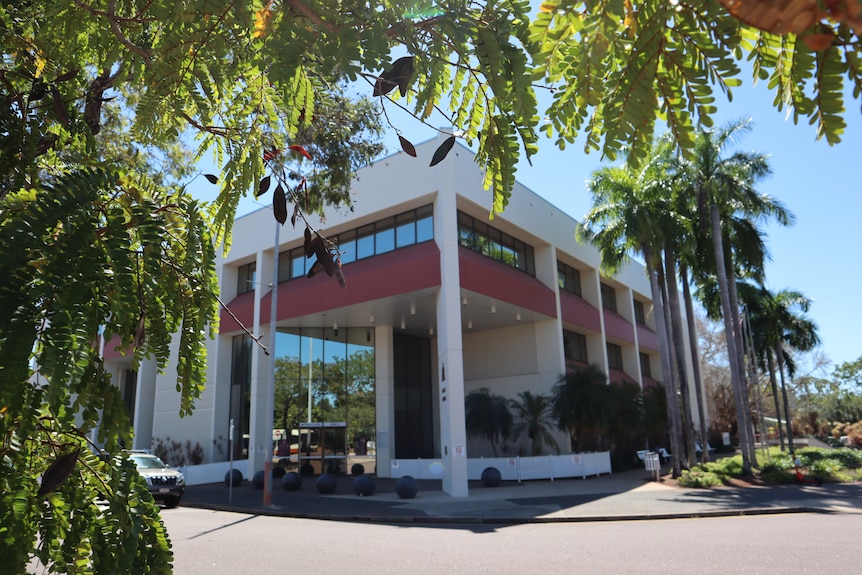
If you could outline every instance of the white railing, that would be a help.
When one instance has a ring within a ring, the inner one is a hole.
[[[225,480],[225,476],[231,467],[229,461],[196,465],[191,465],[177,468],[184,473],[186,485],[197,485],[222,482]],[[251,479],[248,472],[248,460],[235,460],[232,467],[241,471],[245,479]]]
[[[494,467],[500,471],[502,480],[522,481],[531,480],[595,476],[611,473],[610,452],[596,452],[573,454],[530,457],[474,458],[468,459],[468,480],[479,480],[485,468]],[[390,476],[394,478],[410,475],[417,479],[438,479],[442,477],[443,465],[440,459],[398,459],[391,462]]]
[[[468,458],[468,480],[479,480],[485,468],[494,467],[500,471],[502,480],[519,481],[595,476],[612,473],[609,452],[589,453],[527,457],[477,458]],[[390,476],[394,478],[410,475],[417,479],[442,479],[443,465],[440,459],[399,459],[391,461]],[[222,482],[230,467],[230,462],[218,462],[179,468],[184,473],[187,486]],[[245,479],[251,479],[248,469],[248,460],[233,461],[233,467],[241,471]]]

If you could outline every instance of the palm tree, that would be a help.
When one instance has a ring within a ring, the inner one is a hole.
[[[553,421],[553,406],[549,397],[542,394],[535,395],[529,391],[520,392],[517,398],[510,400],[510,406],[517,418],[512,430],[513,437],[518,438],[525,433],[531,442],[531,455],[535,456],[542,455],[544,446],[550,446],[559,453],[559,447],[551,429],[556,427]]]
[[[785,368],[791,378],[795,370],[794,362],[788,360],[787,348],[808,352],[820,343],[816,323],[803,316],[810,309],[811,301],[798,291],[785,289],[774,294],[762,286],[756,288],[747,284],[741,284],[740,289],[745,291],[747,297],[744,301],[750,313],[755,348],[762,368],[769,371],[776,409],[781,446],[784,450],[783,434],[781,430],[781,412],[776,380],[776,361],[781,383],[781,394],[786,425],[789,451],[794,451],[791,418],[785,380]]]
[[[793,218],[780,204],[756,192],[753,185],[770,173],[768,158],[763,154],[752,152],[736,152],[725,158],[724,153],[737,137],[751,129],[750,121],[736,121],[717,131],[699,129],[694,146],[687,157],[680,157],[675,169],[681,188],[691,197],[696,198],[703,232],[710,237],[723,319],[730,362],[731,378],[738,421],[744,473],[749,474],[756,463],[753,438],[751,431],[747,384],[745,380],[738,299],[736,295],[736,270],[733,250],[741,246],[726,241],[731,229],[724,224],[736,215],[743,214],[743,218],[773,216],[779,223],[788,224]]]
[[[578,238],[589,241],[600,250],[603,272],[613,274],[628,258],[630,253],[638,253],[643,257],[648,275],[655,312],[662,370],[667,388],[666,394],[670,424],[670,441],[673,454],[672,471],[674,476],[681,474],[683,450],[683,428],[681,411],[677,393],[676,373],[673,368],[673,339],[670,334],[670,322],[666,321],[667,299],[663,294],[664,272],[661,255],[665,242],[662,230],[679,228],[665,222],[675,217],[675,212],[670,207],[670,195],[666,187],[666,142],[660,142],[646,162],[637,171],[615,167],[607,167],[597,170],[587,185],[593,195],[593,207],[585,216],[577,231]]]
[[[488,388],[483,387],[468,394],[465,398],[465,426],[468,437],[480,437],[490,442],[495,458],[497,454],[497,443],[502,443],[510,437],[513,426],[513,417],[507,399],[502,396],[491,393]]]
[[[553,397],[552,415],[558,422],[558,427],[568,432],[570,437],[573,451],[581,452],[588,448],[600,449],[611,418],[612,407],[606,374],[595,365],[585,366],[561,376],[554,388]]]

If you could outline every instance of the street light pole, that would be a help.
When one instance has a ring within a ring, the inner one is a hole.
[[[263,505],[269,507],[272,503],[272,433],[274,425],[274,400],[276,365],[276,347],[277,331],[276,327],[279,263],[280,223],[276,220],[275,225],[273,265],[270,319],[270,359],[271,363],[270,384],[267,389],[264,413],[268,438],[265,437],[266,452],[264,464],[264,482]]]

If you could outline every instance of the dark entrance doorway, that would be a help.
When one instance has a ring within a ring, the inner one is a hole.
[[[416,337],[395,333],[393,340],[394,364],[394,412],[395,458],[403,459],[434,458],[432,406],[432,379],[431,348],[430,339]]]

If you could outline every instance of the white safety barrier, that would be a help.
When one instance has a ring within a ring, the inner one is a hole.
[[[594,452],[573,454],[529,457],[473,458],[468,459],[468,480],[479,480],[483,471],[489,467],[494,467],[499,471],[503,480],[517,481],[579,477],[595,476],[611,473],[610,452]],[[417,479],[441,479],[443,470],[443,463],[438,459],[398,459],[391,462],[390,476],[394,478],[410,475]]]

